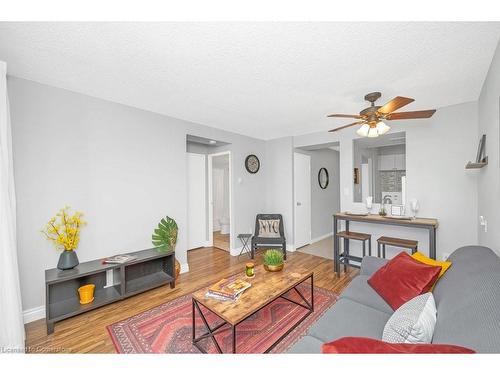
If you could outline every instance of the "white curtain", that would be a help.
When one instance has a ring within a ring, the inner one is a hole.
[[[25,336],[22,313],[22,306],[19,279],[16,237],[16,211],[13,166],[11,129],[6,77],[7,67],[5,63],[0,60],[0,352],[24,352]]]

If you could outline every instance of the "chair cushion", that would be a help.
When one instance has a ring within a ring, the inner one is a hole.
[[[340,298],[309,330],[308,335],[312,336],[324,342],[331,341],[346,336],[361,336],[381,339],[384,327],[390,316],[390,314],[385,313],[346,298]]]
[[[342,298],[347,298],[354,301],[373,308],[388,314],[392,314],[394,311],[388,303],[371,287],[368,283],[369,276],[359,275],[352,280],[342,293]]]
[[[436,281],[441,270],[441,266],[430,266],[422,263],[414,259],[405,252],[401,252],[392,259],[371,276],[368,280],[369,285],[395,310],[413,298],[430,290]]]
[[[362,337],[345,337],[335,341],[323,344],[322,349],[322,353],[339,354],[422,354],[470,354],[475,352],[470,349],[453,345],[425,344],[391,343],[387,343],[379,340]]]
[[[277,238],[281,237],[280,232],[280,220],[278,219],[269,219],[265,220],[261,219],[258,219],[259,224],[259,228],[258,237],[267,238]]]

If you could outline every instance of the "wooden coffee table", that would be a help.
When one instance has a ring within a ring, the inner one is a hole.
[[[285,266],[283,270],[278,272],[267,272],[262,265],[255,268],[255,278],[246,279],[243,270],[240,275],[251,283],[252,287],[246,290],[236,302],[227,302],[205,297],[208,287],[196,291],[192,296],[192,342],[202,353],[206,352],[199,344],[200,340],[211,339],[219,353],[223,352],[215,337],[216,334],[228,329],[232,329],[232,353],[236,353],[236,328],[238,324],[279,298],[282,298],[307,310],[305,315],[274,342],[272,346],[266,350],[266,353],[270,351],[286,336],[314,311],[313,272]],[[199,305],[204,307],[221,318],[223,322],[211,328]],[[308,301],[296,286],[310,279],[311,296]],[[196,338],[196,311],[201,318],[208,332]],[[293,290],[296,292],[302,301],[300,302],[294,301],[284,295]]]

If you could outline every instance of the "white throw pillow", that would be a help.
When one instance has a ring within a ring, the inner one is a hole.
[[[278,219],[271,219],[265,220],[259,219],[259,237],[268,238],[277,238],[281,237],[279,229],[280,225],[280,220]]]
[[[433,295],[429,292],[418,296],[405,303],[396,310],[387,322],[384,328],[382,340],[391,343],[418,343],[427,344],[431,343],[437,318],[437,311]]]

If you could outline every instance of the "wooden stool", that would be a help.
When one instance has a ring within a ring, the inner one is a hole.
[[[418,241],[383,236],[377,239],[377,256],[380,257],[381,253],[381,245],[382,247],[382,257],[386,259],[386,245],[391,246],[397,247],[401,247],[407,249],[411,249],[413,255],[417,250],[418,245]]]
[[[351,260],[361,263],[362,257],[353,256],[349,254],[349,240],[356,240],[362,242],[362,250],[363,258],[366,254],[366,241],[368,241],[368,254],[371,255],[371,235],[363,233],[348,231],[341,231],[336,234],[336,237],[343,238],[344,242],[344,248],[343,253],[339,254],[340,259],[340,263],[344,263],[344,271],[346,271],[347,265],[350,265],[349,262]],[[357,265],[353,267],[359,268]]]

